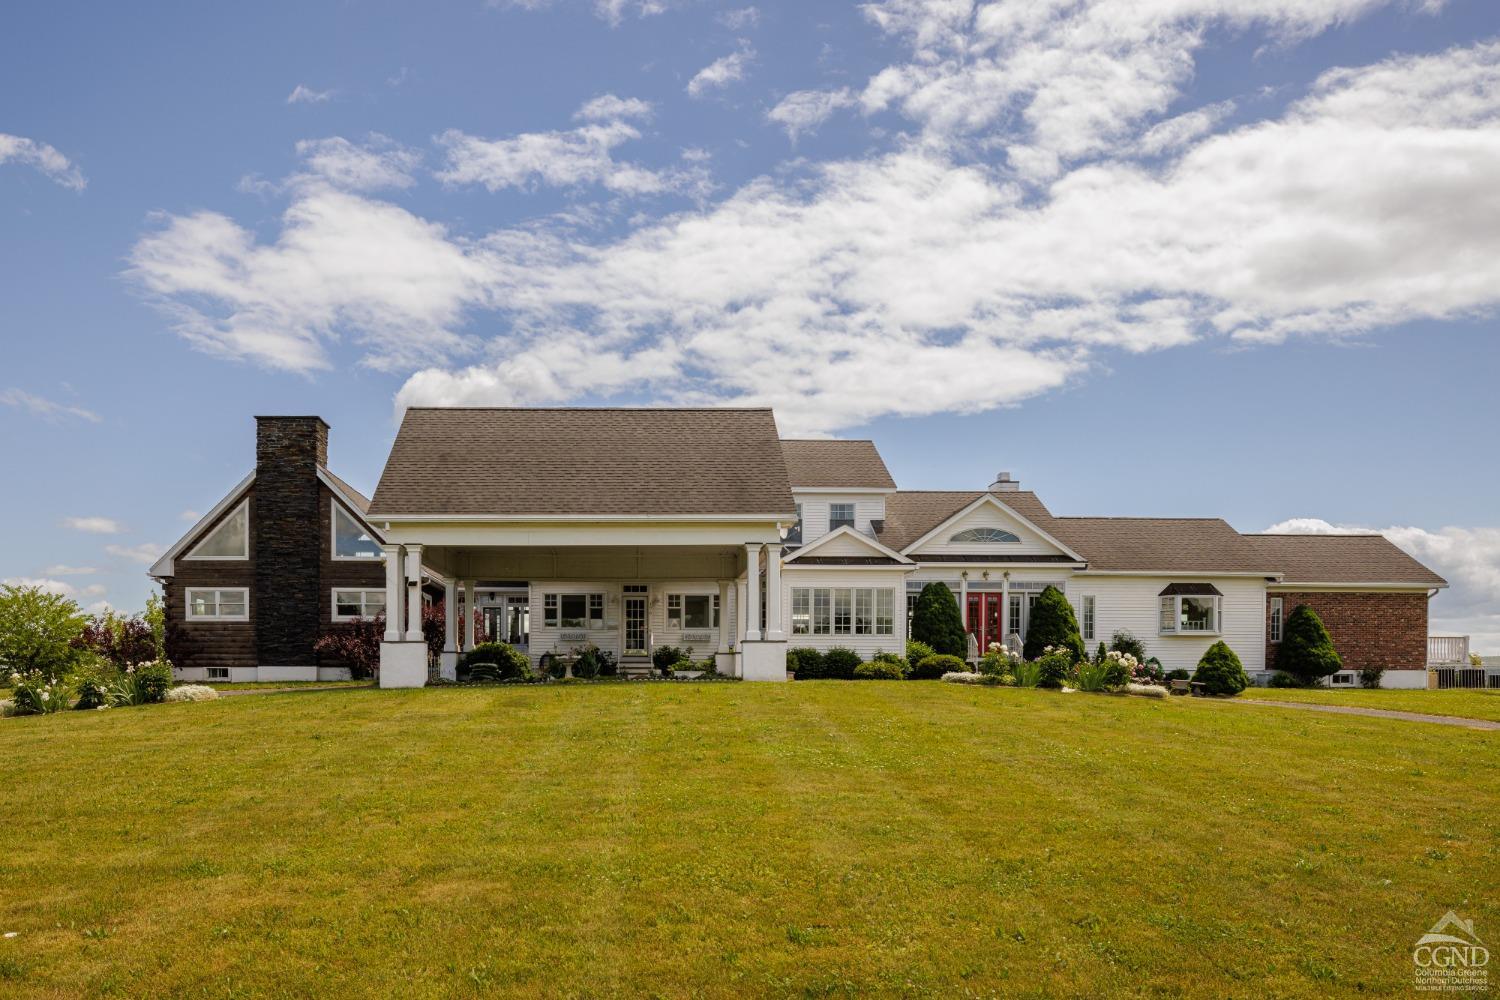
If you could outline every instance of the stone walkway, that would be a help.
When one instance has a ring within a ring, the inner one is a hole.
[[[1404,711],[1349,706],[1256,699],[1232,699],[1230,703],[1244,705],[1257,705],[1352,715],[1455,726],[1488,731],[1500,731],[1500,722],[1444,715],[1423,714]]]

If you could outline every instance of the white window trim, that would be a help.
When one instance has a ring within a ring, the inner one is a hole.
[[[330,557],[332,561],[372,564],[382,562],[382,552],[369,556],[342,556],[338,554],[337,543],[338,536],[337,519],[340,512],[375,541],[377,548],[381,545],[372,530],[362,521],[356,517],[334,498],[330,497]]]
[[[1160,601],[1158,606],[1158,634],[1164,636],[1180,636],[1187,637],[1222,635],[1223,621],[1222,595],[1185,595],[1179,594],[1160,597],[1161,602],[1171,601],[1173,609],[1173,625],[1170,629],[1162,627],[1160,613]],[[1181,621],[1182,613],[1181,603],[1184,598],[1195,599],[1207,599],[1213,601],[1214,629],[1186,630],[1178,627]]]
[[[570,631],[585,630],[596,631],[608,628],[608,599],[605,593],[598,591],[549,591],[543,593],[543,628],[554,628]],[[586,616],[583,625],[566,625],[562,623],[561,603],[563,598],[582,597],[585,601]],[[600,606],[600,618],[593,618],[592,612],[595,603]]]
[[[844,519],[839,518],[840,523],[835,524],[834,507],[849,507],[850,515],[847,521],[847,526],[851,528],[857,528],[858,510],[857,504],[850,502],[839,501],[828,503],[828,517],[829,531],[831,532],[845,526]]]
[[[339,615],[338,610],[339,601],[337,596],[341,593],[357,593],[361,595],[360,605],[363,610],[369,603],[365,595],[380,594],[381,613],[385,610],[385,590],[381,588],[367,588],[337,587],[330,590],[331,603],[331,621],[338,623],[346,623],[360,619],[369,620],[374,614],[363,613],[355,616]]]
[[[249,587],[187,587],[184,592],[185,612],[185,620],[191,622],[241,623],[249,621],[250,610]],[[193,593],[211,592],[215,594],[215,609],[222,603],[219,595],[230,593],[238,593],[242,595],[245,614],[237,616],[227,616],[218,614],[206,615],[195,614],[193,607]]]
[[[696,632],[719,627],[721,611],[719,593],[704,591],[674,591],[666,594],[666,601],[664,607],[664,623],[668,631]],[[686,626],[685,621],[685,601],[686,597],[701,597],[709,599],[711,624],[704,626]],[[678,603],[678,624],[674,626],[672,620],[672,604],[675,599]]]
[[[1284,626],[1284,598],[1272,596],[1270,600],[1270,613],[1268,625],[1268,641],[1275,643],[1281,642]]]
[[[1095,640],[1097,629],[1097,604],[1095,595],[1080,595],[1080,613],[1082,638],[1091,642]]]
[[[895,634],[896,614],[896,589],[885,587],[857,587],[812,586],[791,588],[792,629],[794,635],[823,636],[889,636]],[[862,630],[858,628],[860,601],[859,593],[868,594],[869,629]],[[848,627],[840,629],[837,623],[840,594],[847,595]],[[826,595],[826,629],[820,629],[819,603],[820,595]],[[881,592],[890,596],[886,609],[887,619],[882,629],[881,612]],[[797,631],[800,620],[805,613],[805,631]]]
[[[246,512],[242,540],[244,555],[220,556],[198,555],[197,551],[211,535],[215,534],[230,520],[235,517],[248,506],[248,497],[224,515],[214,527],[204,532],[188,553],[183,557],[185,561],[209,561],[242,562],[248,561],[250,552],[249,535],[249,516]],[[211,588],[193,588],[197,589],[213,589]]]
[[[1000,528],[988,526],[984,527],[974,527],[958,530],[948,538],[949,544],[1015,545],[1021,544],[1022,539],[1013,532]],[[986,539],[962,538],[961,536],[981,532],[998,532],[1009,537],[1000,539],[990,538]]]

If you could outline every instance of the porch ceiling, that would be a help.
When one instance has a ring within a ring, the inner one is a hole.
[[[431,546],[423,549],[423,563],[450,578],[530,580],[544,579],[637,580],[701,578],[708,579],[734,579],[744,572],[747,557],[743,545],[677,545],[645,546]]]

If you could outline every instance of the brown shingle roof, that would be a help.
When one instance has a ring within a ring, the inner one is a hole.
[[[813,488],[875,488],[894,489],[896,484],[871,440],[827,440],[783,439],[781,444],[791,486]]]
[[[1050,531],[1087,558],[1090,570],[1204,573],[1274,573],[1278,568],[1245,541],[1242,535],[1220,518],[1059,517],[1052,520]]]
[[[492,408],[412,408],[407,411],[370,506],[370,516],[435,515],[565,516],[570,515],[791,515],[794,507],[774,418],[770,409]]]
[[[985,491],[899,491],[886,498],[886,519],[878,535],[881,542],[891,548],[900,551],[976,500],[985,495]],[[994,494],[995,498],[1049,534],[1055,534],[1049,525],[1053,517],[1036,495],[1029,491],[1010,491]]]
[[[1282,572],[1286,583],[1407,583],[1433,587],[1446,585],[1446,581],[1381,535],[1256,534],[1243,536],[1263,559]]]
[[[330,478],[359,508],[359,513],[367,513],[370,505],[370,500],[339,477],[326,467],[321,467],[322,472]]]

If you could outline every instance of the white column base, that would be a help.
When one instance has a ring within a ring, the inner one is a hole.
[[[715,654],[716,671],[723,676],[738,677],[738,659],[737,654],[730,652],[720,652]]]
[[[747,640],[740,647],[742,678],[747,681],[768,681],[783,682],[787,681],[786,656],[788,645],[785,641],[755,640]]]
[[[443,680],[456,681],[456,673],[459,656],[458,651],[445,651],[440,654],[440,676]]]
[[[423,687],[427,682],[427,647],[425,642],[382,642],[381,649],[379,684],[380,688],[406,688]]]

